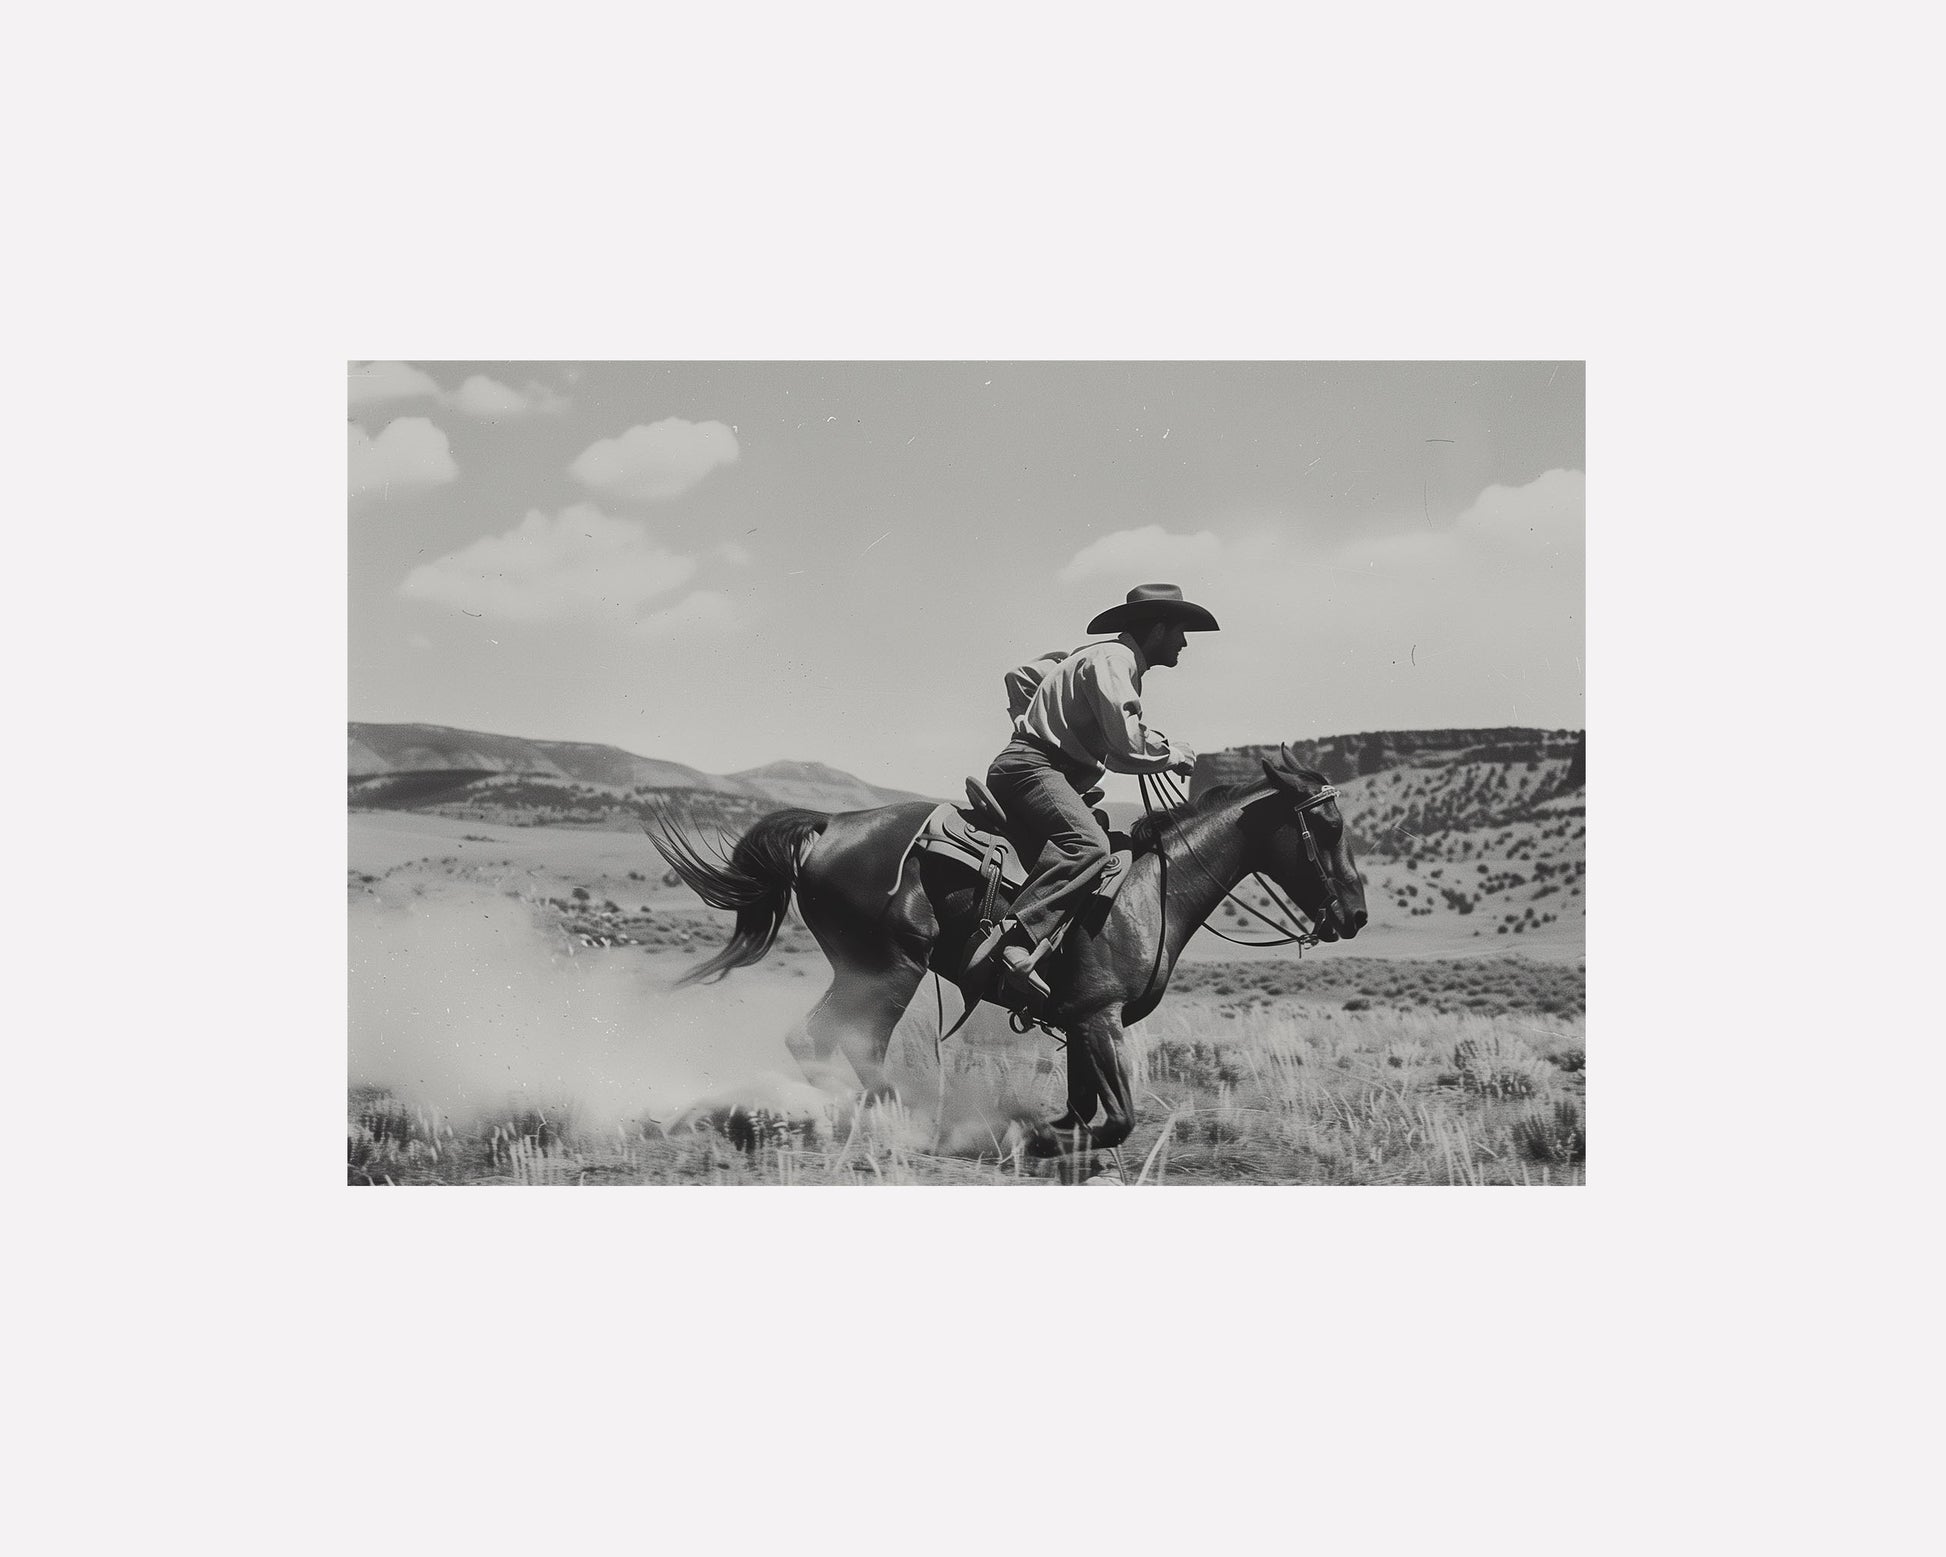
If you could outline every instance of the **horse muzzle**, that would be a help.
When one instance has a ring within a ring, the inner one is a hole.
[[[1347,910],[1343,904],[1334,902],[1331,911],[1321,928],[1325,941],[1352,940],[1368,922],[1368,913],[1362,908]]]

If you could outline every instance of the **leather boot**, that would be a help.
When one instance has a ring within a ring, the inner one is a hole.
[[[1051,989],[1034,968],[1035,955],[1033,949],[1017,942],[1011,942],[1002,946],[1000,952],[1004,975],[1009,983],[1018,990],[1034,992],[1044,999],[1051,999]]]

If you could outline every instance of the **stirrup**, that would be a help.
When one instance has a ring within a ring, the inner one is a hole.
[[[969,956],[964,968],[964,976],[972,976],[982,971],[1011,931],[1018,927],[1012,919],[1004,918],[991,926],[984,938]]]

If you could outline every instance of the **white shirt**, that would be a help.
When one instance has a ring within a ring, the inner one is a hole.
[[[1130,774],[1162,771],[1174,758],[1176,750],[1165,736],[1143,724],[1140,690],[1147,663],[1130,634],[1086,644],[1071,652],[1053,651],[1007,674],[1006,681],[1015,732],[1059,749],[1078,763]]]

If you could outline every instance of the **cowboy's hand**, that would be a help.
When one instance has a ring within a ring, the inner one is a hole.
[[[1187,776],[1192,774],[1197,758],[1193,749],[1182,743],[1172,741],[1170,746],[1171,756],[1168,765],[1169,771]]]

